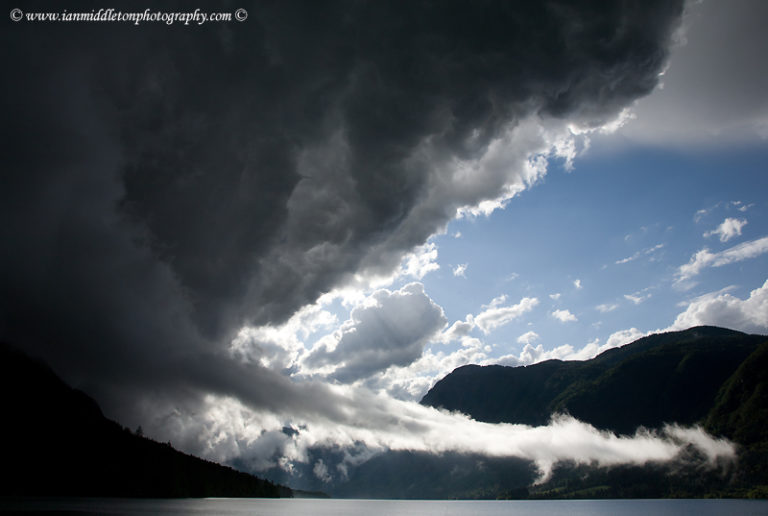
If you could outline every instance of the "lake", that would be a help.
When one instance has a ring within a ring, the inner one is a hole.
[[[301,516],[399,516],[494,516],[498,515],[527,516],[544,516],[555,515],[582,516],[595,515],[599,516],[630,515],[676,516],[681,515],[710,516],[732,515],[747,516],[768,515],[768,500],[578,500],[556,501],[427,501],[391,500],[271,499],[49,499],[0,500],[0,512],[47,514],[131,516],[136,515],[200,515]]]

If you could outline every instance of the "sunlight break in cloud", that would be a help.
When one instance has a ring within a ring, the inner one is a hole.
[[[764,237],[756,240],[749,241],[716,253],[713,253],[705,248],[694,254],[688,264],[680,266],[678,270],[676,283],[680,283],[697,275],[704,269],[708,267],[718,267],[742,261],[753,258],[768,252],[768,237]]]
[[[711,236],[718,235],[721,242],[726,242],[729,240],[742,234],[742,229],[747,223],[747,219],[737,219],[728,217],[716,229],[706,232],[702,235],[706,238]]]
[[[559,309],[552,312],[551,315],[555,318],[562,322],[573,322],[577,321],[576,316],[566,309],[562,310]]]

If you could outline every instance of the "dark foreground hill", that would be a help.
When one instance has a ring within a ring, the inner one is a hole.
[[[44,364],[7,345],[0,344],[0,405],[3,415],[0,431],[0,445],[2,449],[2,480],[0,484],[0,495],[146,497],[268,497],[291,496],[291,490],[242,472],[179,452],[169,444],[159,443],[135,434],[103,416],[96,402],[83,393],[69,387]]]
[[[577,488],[586,496],[645,496],[702,495],[768,496],[768,338],[715,327],[696,327],[688,330],[648,336],[625,346],[607,351],[590,360],[569,362],[552,360],[524,367],[482,366],[471,365],[458,368],[437,383],[422,400],[422,404],[462,412],[480,421],[544,425],[554,413],[567,413],[598,428],[631,435],[638,427],[661,428],[665,423],[700,424],[712,434],[728,438],[739,445],[738,467],[725,478],[702,482],[703,476],[690,475],[688,479],[640,468],[616,468],[610,471],[561,469],[550,484],[539,489],[539,494],[573,496]],[[621,490],[628,486],[643,489]]]

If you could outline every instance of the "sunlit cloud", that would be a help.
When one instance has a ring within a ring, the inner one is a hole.
[[[454,267],[452,271],[453,275],[456,277],[466,277],[467,263],[463,263],[465,264],[460,264]]]
[[[745,219],[726,218],[716,229],[703,233],[703,237],[718,236],[721,242],[726,242],[734,237],[741,236],[743,227],[747,224],[747,220]]]
[[[749,297],[742,300],[728,293],[716,292],[697,297],[691,301],[683,312],[678,315],[669,329],[678,330],[700,325],[711,325],[725,327],[747,332],[765,332],[768,328],[768,279],[762,286],[751,291]]]
[[[474,316],[474,323],[485,335],[499,327],[509,323],[534,309],[539,303],[538,298],[526,297],[522,298],[517,304],[505,306],[501,306],[506,302],[506,296],[500,296],[492,301],[484,311]]]
[[[690,279],[701,273],[705,269],[711,267],[718,267],[754,258],[768,252],[768,237],[762,237],[762,238],[746,242],[719,252],[712,252],[705,248],[700,250],[692,256],[690,262],[679,267],[677,274],[677,284]]]
[[[551,312],[552,317],[553,317],[561,322],[573,322],[577,321],[576,316],[566,309],[558,309]]]

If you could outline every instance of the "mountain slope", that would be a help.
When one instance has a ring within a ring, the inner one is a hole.
[[[0,426],[0,442],[3,446],[2,455],[3,480],[0,484],[0,495],[93,496],[136,497],[189,497],[222,496],[274,497],[291,495],[291,490],[241,472],[179,452],[170,446],[134,434],[103,416],[96,402],[83,393],[69,387],[41,362],[31,359],[11,346],[0,344],[0,404],[3,410],[3,422]]]
[[[684,331],[652,335],[622,347],[605,352],[591,360],[567,362],[552,360],[524,367],[481,366],[467,366],[457,369],[435,384],[422,400],[422,404],[463,412],[480,421],[519,423],[534,425],[546,424],[553,413],[566,412],[599,428],[621,433],[633,433],[637,427],[659,428],[665,423],[691,424],[703,420],[714,405],[718,391],[739,366],[766,338],[714,327],[698,327]]]
[[[713,435],[726,437],[739,445],[737,463],[728,471],[696,466],[694,461],[681,461],[668,465],[622,466],[607,469],[560,464],[547,484],[529,487],[528,497],[535,498],[699,497],[703,496],[768,497],[768,337],[711,327],[696,327],[688,330],[648,336],[625,346],[607,351],[591,360],[580,362],[549,361],[525,367],[467,366],[457,369],[438,382],[422,400],[424,404],[463,412],[481,421],[544,424],[553,413],[566,412],[597,427],[619,433],[632,433],[640,426],[657,429],[667,423],[700,424]]]

